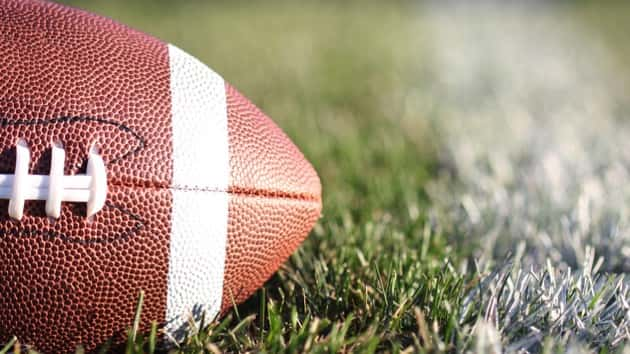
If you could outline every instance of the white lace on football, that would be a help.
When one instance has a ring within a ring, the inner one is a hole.
[[[0,199],[10,199],[8,211],[10,217],[19,220],[23,217],[25,200],[46,200],[45,210],[47,215],[53,218],[59,218],[61,211],[61,202],[70,202],[87,203],[87,217],[94,215],[104,207],[107,191],[107,185],[105,165],[102,158],[95,147],[90,150],[87,166],[87,171],[85,175],[64,175],[65,152],[61,143],[53,143],[52,148],[51,166],[49,175],[28,175],[30,160],[30,151],[26,142],[20,138],[16,146],[16,161],[14,174],[0,174]]]

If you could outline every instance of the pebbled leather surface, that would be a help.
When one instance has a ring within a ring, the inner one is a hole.
[[[262,285],[279,267],[299,245],[306,237],[319,217],[321,208],[321,202],[299,199],[268,198],[257,196],[237,195],[231,194],[229,204],[228,235],[228,245],[226,261],[222,311],[226,311],[232,307],[234,303],[238,304],[245,300]],[[242,220],[251,220],[243,223]]]
[[[169,71],[167,49],[163,43],[101,17],[46,2],[26,0],[0,0],[0,173],[13,173],[16,139],[24,137],[31,150],[31,173],[48,174],[51,142],[60,140],[66,151],[65,174],[84,172],[89,147],[93,142],[99,146],[108,172],[108,204],[89,224],[85,218],[85,204],[63,203],[61,218],[52,222],[45,217],[44,202],[26,201],[25,218],[20,222],[9,219],[7,213],[8,201],[0,201],[0,340],[4,341],[12,335],[46,353],[72,352],[80,342],[89,350],[116,334],[120,341],[133,316],[137,295],[142,288],[146,294],[142,318],[163,320],[166,303],[166,281],[169,239],[171,194],[168,188],[172,172],[171,159]]]
[[[274,122],[229,84],[226,83],[230,168],[230,189],[232,193],[320,201],[321,197],[321,185],[317,173],[299,150]]]
[[[321,186],[317,173],[294,144],[268,117],[231,86],[226,83],[230,166],[230,189],[228,232],[228,244],[224,280],[223,311],[246,299],[269,278],[306,237],[321,214]]]
[[[146,291],[141,325],[146,328],[152,320],[164,321],[166,306],[173,168],[168,52],[164,43],[107,19],[78,10],[36,0],[0,0],[0,173],[12,173],[15,157],[14,145],[18,138],[25,138],[31,150],[31,173],[48,174],[51,141],[60,140],[66,151],[65,174],[83,173],[90,145],[97,143],[108,169],[108,197],[106,207],[90,222],[84,219],[85,205],[64,203],[61,217],[54,223],[45,217],[44,203],[27,201],[23,222],[10,221],[6,212],[8,201],[0,201],[0,342],[14,335],[45,353],[69,352],[82,343],[89,352],[112,336],[119,343],[132,320],[138,294],[141,289]],[[274,123],[235,90],[226,85],[230,166],[227,255],[225,266],[222,310],[244,300],[270,276],[307,235],[319,216],[321,208],[321,187],[316,173],[300,152]]]

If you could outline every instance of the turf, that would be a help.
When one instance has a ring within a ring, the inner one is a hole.
[[[572,198],[564,208],[533,196],[529,200],[537,211],[528,213],[514,209],[514,226],[499,230],[501,242],[489,241],[495,224],[471,222],[472,214],[495,218],[504,204],[491,204],[496,188],[487,190],[477,177],[503,184],[484,169],[468,168],[458,147],[487,159],[487,150],[478,147],[485,129],[456,119],[471,113],[492,117],[497,111],[496,80],[484,73],[472,88],[460,86],[466,73],[449,73],[449,48],[463,45],[448,33],[453,18],[467,17],[455,8],[440,9],[407,2],[220,2],[123,1],[67,2],[110,17],[175,44],[206,62],[271,116],[297,144],[320,173],[324,191],[324,215],[306,242],[257,294],[219,320],[208,319],[197,335],[190,336],[175,352],[400,352],[513,351],[550,352],[622,349],[624,342],[627,290],[623,277],[623,258],[589,238],[586,243],[593,246],[582,254],[566,257],[564,238],[550,237],[551,246],[528,234],[530,224],[545,230],[572,211]],[[554,13],[562,15],[558,22],[580,23],[621,64],[630,56],[623,13],[630,9],[622,2],[603,9],[589,3],[555,5]],[[153,352],[155,345],[155,334],[130,331],[129,353]],[[532,164],[520,160],[539,157],[506,146],[508,165],[528,169]],[[513,179],[514,188],[504,188],[510,201],[530,179]],[[455,53],[467,61],[466,54],[487,55],[503,49],[491,47]],[[473,138],[453,134],[451,123],[470,132]],[[547,13],[525,10],[525,23]],[[474,46],[494,42],[483,37],[465,40]],[[555,98],[546,97],[540,105],[555,106]],[[544,249],[559,250],[557,259]],[[511,66],[498,59],[496,67]]]

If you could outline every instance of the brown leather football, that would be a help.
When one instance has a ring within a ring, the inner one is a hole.
[[[247,298],[268,279],[306,237],[321,213],[321,187],[317,174],[298,149],[270,119],[208,67],[176,47],[102,17],[68,7],[37,0],[0,0],[0,239],[0,341],[15,335],[22,341],[46,353],[72,352],[80,343],[90,350],[112,337],[121,340],[133,319],[139,291],[145,292],[142,320],[144,328],[154,320],[162,324],[169,338],[181,339],[189,319],[211,318]]]

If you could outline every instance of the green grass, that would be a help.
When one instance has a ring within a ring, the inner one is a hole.
[[[205,2],[137,1],[110,0],[94,2],[64,1],[113,18],[172,43],[193,54],[212,67],[272,117],[298,145],[320,173],[324,192],[324,215],[306,242],[256,295],[172,350],[185,353],[262,351],[267,352],[442,352],[464,347],[475,339],[465,336],[460,308],[466,293],[477,285],[477,274],[462,275],[456,269],[472,254],[469,248],[452,242],[452,237],[428,219],[430,203],[424,187],[442,171],[440,163],[440,131],[431,123],[439,120],[443,107],[435,107],[431,101],[417,101],[418,92],[432,92],[435,79],[426,62],[431,55],[430,36],[419,16],[421,9],[412,3],[334,2],[222,2],[211,4]],[[154,352],[156,334],[131,332],[128,353]],[[613,28],[601,29],[612,42],[623,42]],[[578,15],[594,21],[584,9],[585,5],[575,10]],[[619,53],[628,57],[628,44]]]

